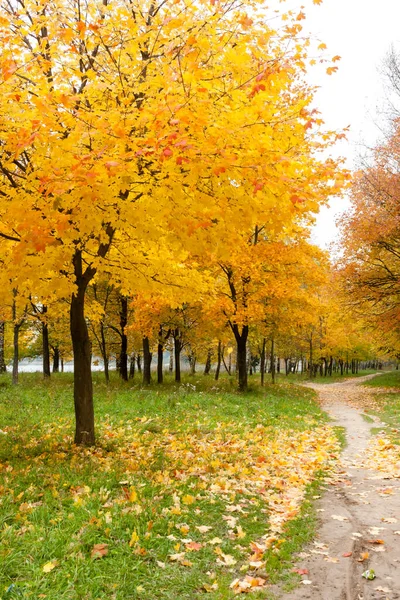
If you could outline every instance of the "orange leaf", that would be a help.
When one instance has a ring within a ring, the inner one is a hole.
[[[94,559],[102,558],[108,554],[108,544],[95,544],[92,549],[91,554],[91,558]]]

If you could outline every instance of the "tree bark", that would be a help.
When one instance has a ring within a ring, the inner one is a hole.
[[[311,333],[309,344],[310,357],[309,358],[309,373],[310,379],[312,379],[314,375],[313,356],[313,338]]]
[[[222,345],[221,341],[218,342],[217,361],[217,365],[215,375],[215,380],[218,381],[220,372],[222,356]]]
[[[19,335],[20,323],[17,323],[17,313],[15,296],[17,295],[17,291],[13,290],[14,297],[12,306],[13,330],[13,359],[12,382],[13,385],[17,385],[19,372],[18,373],[19,355]]]
[[[237,348],[237,360],[238,382],[239,391],[243,392],[247,391],[248,387],[247,372],[247,349],[248,329],[248,325],[243,325],[240,332],[238,324],[232,324],[231,327],[235,337]]]
[[[74,362],[74,398],[76,422],[75,443],[85,445],[93,445],[95,441],[93,394],[91,367],[91,346],[86,322],[84,312],[84,303],[86,286],[82,283],[78,284],[78,290],[72,294],[70,313],[70,323]]]
[[[150,349],[149,339],[147,336],[143,338],[143,384],[148,386],[151,382],[151,367],[152,355]]]
[[[211,369],[211,350],[209,349],[208,348],[206,362],[205,364],[204,375],[208,375],[210,373]]]
[[[129,379],[133,379],[135,374],[135,355],[136,354],[132,353],[130,359],[130,360]]]
[[[103,320],[101,320],[100,325],[100,344],[102,357],[104,365],[104,371],[106,383],[108,384],[110,380],[109,375],[109,358],[107,352],[107,345],[106,341],[104,324]]]
[[[59,348],[56,346],[54,347],[53,348],[53,373],[57,373],[59,372],[60,360]]]
[[[128,297],[119,294],[120,310],[119,314],[120,318],[121,338],[121,343],[119,359],[119,373],[121,377],[124,381],[128,381],[128,355],[127,350],[128,344],[128,340],[126,332],[126,329],[128,321]]]
[[[160,339],[157,348],[157,383],[162,385],[163,381],[163,355],[164,347],[162,341],[160,341],[161,339],[162,333],[162,329],[159,333],[159,335]]]
[[[51,373],[50,368],[50,354],[49,339],[48,324],[42,321],[42,345],[43,351],[42,349],[43,355],[43,376],[46,378],[50,377]],[[43,313],[47,312],[47,308],[43,306]]]
[[[264,386],[265,365],[266,359],[266,340],[264,337],[263,339],[260,356],[260,366],[261,382],[261,386]]]
[[[271,340],[270,360],[271,364],[271,379],[273,384],[275,384],[275,344],[274,337],[272,337]]]
[[[179,383],[181,382],[181,373],[180,356],[182,348],[182,345],[179,328],[176,328],[173,333],[174,341],[174,348],[175,370],[175,381]]]
[[[8,370],[6,368],[5,357],[5,322],[1,321],[0,322],[0,373],[4,373]]]
[[[141,355],[138,351],[136,359],[137,363],[138,372],[141,373],[142,373],[141,359]]]
[[[74,270],[76,278],[76,291],[72,294],[70,310],[70,327],[73,350],[74,368],[74,401],[76,422],[75,443],[83,445],[93,445],[95,441],[93,394],[91,367],[91,345],[84,310],[85,295],[87,286],[95,274],[95,269],[89,267],[83,272],[82,252],[76,249],[73,259]]]

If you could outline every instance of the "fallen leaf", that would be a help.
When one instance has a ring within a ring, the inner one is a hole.
[[[331,518],[339,521],[348,521],[348,518],[344,516],[338,515],[331,515]]]
[[[195,551],[199,551],[203,546],[203,544],[193,541],[186,543],[186,548],[189,550]]]
[[[42,570],[44,573],[48,573],[52,571],[55,567],[57,567],[59,563],[58,562],[57,560],[47,562],[44,566],[43,564]]]
[[[219,557],[217,559],[217,563],[226,566],[231,566],[236,565],[237,561],[232,555],[226,554],[222,553],[219,553]]]
[[[94,559],[102,558],[108,554],[108,544],[95,544],[92,549],[91,554],[91,558]]]
[[[351,552],[346,552],[341,555],[344,557],[351,557],[353,553]]]
[[[371,539],[373,540],[368,540],[368,543],[373,544],[384,544],[385,542],[381,539]]]
[[[312,583],[312,581],[310,580],[302,580],[302,584],[307,585],[311,585]]]
[[[330,557],[328,556],[323,559],[326,561],[332,563],[338,563],[339,561],[339,559],[335,557]]]
[[[139,536],[136,531],[135,529],[132,533],[131,538],[129,542],[129,546],[131,547],[135,545],[138,541],[139,540]]]
[[[210,526],[200,525],[202,526],[196,526],[196,528],[199,532],[203,534],[206,533],[212,529],[212,527]]]
[[[375,592],[376,591],[387,593],[390,593],[392,590],[386,587],[379,586],[375,588]]]
[[[363,562],[363,561],[368,559],[369,557],[369,552],[364,552],[362,553],[361,553],[359,558],[358,559],[357,558],[358,562]]]
[[[399,521],[395,518],[382,518],[381,520],[386,523],[396,523]]]
[[[293,573],[294,572],[300,575],[308,575],[309,573],[308,569],[293,569]]]

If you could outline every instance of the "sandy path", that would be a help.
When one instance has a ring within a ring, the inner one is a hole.
[[[312,388],[318,391],[323,407],[332,417],[336,424],[346,428],[347,446],[343,452],[337,480],[327,486],[327,490],[318,502],[317,508],[320,518],[320,527],[317,539],[301,556],[296,568],[309,570],[302,577],[306,582],[293,592],[281,595],[284,600],[400,600],[400,478],[387,479],[380,473],[363,468],[361,463],[370,437],[370,427],[376,427],[377,423],[367,423],[357,405],[363,406],[368,398],[368,390],[357,385],[372,376],[367,376],[360,379],[333,384],[309,384]],[[373,569],[377,577],[372,581],[365,580],[361,574],[368,569]],[[369,540],[383,539],[384,544],[371,544]],[[370,555],[361,562],[357,561],[366,551]],[[350,557],[344,557],[343,553],[353,552]]]

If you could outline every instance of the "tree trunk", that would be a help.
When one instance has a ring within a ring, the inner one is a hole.
[[[208,375],[210,373],[211,369],[211,350],[209,349],[208,348],[206,362],[205,364],[204,375]]]
[[[232,327],[233,332],[235,336],[237,347],[237,361],[238,379],[238,383],[239,391],[243,392],[247,391],[248,387],[247,376],[247,349],[248,329],[248,325],[243,325],[240,333],[238,324],[234,324]]]
[[[20,324],[14,324],[13,334],[13,361],[12,382],[13,386],[18,384],[18,378],[19,374],[18,370],[19,358],[19,334]]]
[[[43,375],[45,378],[50,377],[50,350],[49,343],[48,324],[42,321],[42,345],[43,351],[42,349],[43,355]],[[43,313],[47,312],[47,308],[43,306]]]
[[[272,337],[271,340],[270,360],[271,364],[271,375],[272,383],[275,384],[275,358],[274,354],[275,352],[275,348],[274,337]]]
[[[173,360],[173,352],[172,348],[170,348],[169,353],[169,372],[172,373],[174,369]]]
[[[82,252],[76,249],[73,259],[74,271],[76,279],[76,291],[72,294],[70,310],[70,327],[73,350],[74,370],[74,400],[76,424],[75,437],[75,443],[82,445],[93,445],[95,440],[93,393],[91,366],[91,345],[84,310],[85,295],[87,286],[94,276],[96,272],[94,268],[89,267],[83,272]]]
[[[70,313],[70,324],[74,363],[74,399],[76,422],[75,443],[83,445],[93,445],[95,441],[93,394],[91,367],[91,346],[86,322],[84,312],[84,304],[86,285],[78,280],[78,290],[72,294]],[[78,256],[76,260],[82,260]]]
[[[13,361],[12,382],[13,386],[18,384],[18,379],[19,347],[19,335],[20,323],[16,322],[17,316],[16,303],[15,296],[17,295],[17,291],[13,290],[14,297],[12,306],[13,330]]]
[[[135,374],[135,355],[136,354],[132,353],[130,359],[130,360],[129,379],[133,379]]]
[[[136,359],[137,363],[138,372],[141,373],[142,373],[141,358],[141,354],[138,352]]]
[[[7,369],[6,368],[5,358],[4,354],[5,348],[5,322],[1,321],[0,322],[0,373],[5,373]]]
[[[194,376],[196,373],[196,364],[197,360],[195,355],[192,352],[189,357],[190,373],[191,376]]]
[[[221,366],[222,354],[222,345],[221,341],[218,342],[217,361],[217,365],[215,375],[215,380],[217,381],[219,378],[220,370]]]
[[[150,349],[149,339],[147,336],[143,338],[143,384],[148,386],[151,382],[151,367],[152,355]]]
[[[313,340],[312,335],[311,333],[309,344],[310,355],[309,360],[309,373],[310,379],[312,379],[314,375],[313,360]]]
[[[59,349],[57,346],[53,348],[53,373],[57,373],[59,372],[60,360],[60,356]]]
[[[264,386],[265,363],[266,361],[266,340],[264,337],[263,339],[260,356],[260,366],[261,382],[261,386]]]
[[[159,341],[157,348],[157,383],[162,385],[163,381],[163,353],[164,349],[163,344]]]
[[[119,359],[119,373],[121,377],[124,381],[128,381],[128,353],[127,355],[128,340],[126,332],[126,329],[128,321],[128,297],[119,294],[120,310],[119,314],[120,318],[121,338],[121,343]]]
[[[181,373],[180,356],[182,348],[182,344],[179,330],[178,328],[174,330],[173,338],[174,336],[174,347],[175,369],[175,381],[179,383],[181,382]]]
[[[107,349],[105,333],[104,324],[102,320],[100,323],[101,351],[102,357],[103,358],[104,368],[105,379],[107,384],[108,384],[110,380],[109,375],[109,358],[107,353]]]
[[[61,372],[64,373],[64,359],[65,358],[61,357]]]

